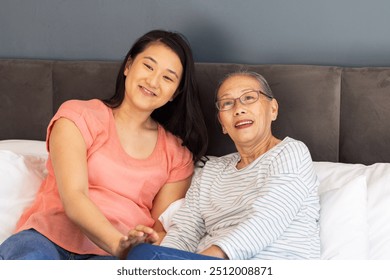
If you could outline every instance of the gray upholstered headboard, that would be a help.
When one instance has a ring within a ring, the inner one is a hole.
[[[216,119],[214,103],[214,92],[219,79],[226,73],[242,68],[259,72],[267,79],[279,103],[279,118],[274,124],[274,133],[281,138],[288,136],[304,141],[308,145],[314,161],[326,161],[371,164],[377,162],[390,162],[390,68],[371,67],[367,68],[354,68],[302,65],[254,65],[207,63],[197,63],[196,68],[204,113],[209,132],[209,144],[208,155],[221,155],[235,150],[234,146],[227,136],[223,135]],[[111,96],[114,90],[115,80],[120,62],[88,61],[65,61],[0,59],[0,139],[27,139],[44,140],[48,122],[63,101],[75,98],[79,99],[102,98]]]

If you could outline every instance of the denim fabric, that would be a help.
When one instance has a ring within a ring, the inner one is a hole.
[[[88,260],[111,260],[116,258],[112,256],[101,256],[85,254],[85,255],[74,254],[62,248],[54,243],[38,232],[33,229],[26,230],[13,235],[3,242],[0,246],[0,259],[5,260]]]
[[[128,254],[127,259],[130,260],[221,260],[223,259],[202,255],[193,253],[176,249],[161,246],[157,246],[146,243],[141,243],[133,248]]]

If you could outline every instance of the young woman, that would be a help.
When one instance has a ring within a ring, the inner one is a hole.
[[[49,152],[47,179],[43,183],[34,203],[22,216],[17,227],[17,232],[0,246],[0,259],[99,259],[124,258],[135,240],[128,233],[139,224],[152,227],[160,238],[165,234],[158,218],[170,203],[184,196],[190,184],[194,163],[204,155],[207,145],[207,134],[200,108],[198,94],[194,76],[194,64],[190,47],[181,34],[159,30],[154,30],[139,38],[130,50],[123,62],[118,74],[115,93],[109,100],[71,100],[63,103],[48,126],[47,145]]]

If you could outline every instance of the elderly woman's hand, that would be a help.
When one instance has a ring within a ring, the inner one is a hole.
[[[209,247],[201,252],[200,253],[200,254],[210,256],[224,259],[228,259],[228,257],[224,251],[217,246],[213,245]]]

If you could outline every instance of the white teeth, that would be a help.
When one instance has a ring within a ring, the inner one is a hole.
[[[244,122],[240,122],[236,124],[236,128],[238,126],[249,124],[252,124],[254,122],[250,121],[242,121]]]
[[[155,96],[157,95],[153,92],[144,87],[142,87],[144,91],[145,91],[150,94]]]

